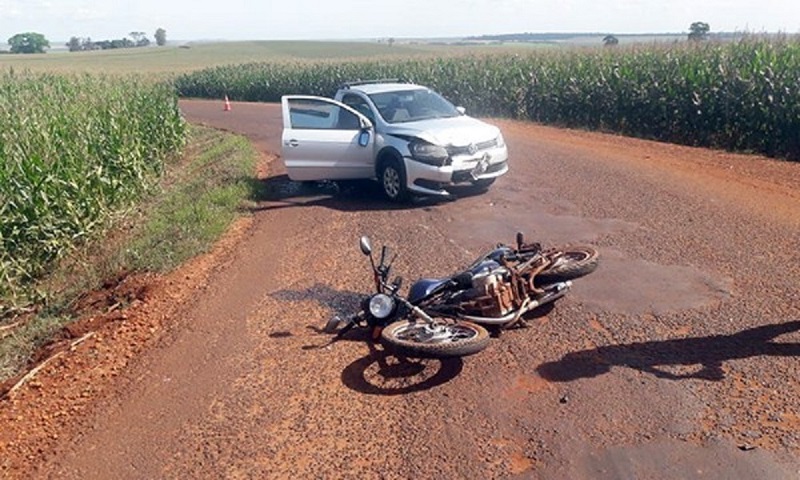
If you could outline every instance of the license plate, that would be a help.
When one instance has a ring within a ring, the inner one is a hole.
[[[487,171],[489,164],[490,158],[488,154],[483,156],[472,170],[471,175],[474,179],[483,174]]]

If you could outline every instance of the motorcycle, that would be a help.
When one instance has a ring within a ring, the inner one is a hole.
[[[365,326],[373,329],[373,339],[380,337],[382,343],[398,354],[410,357],[430,357],[439,358],[471,355],[484,349],[488,344],[489,336],[485,326],[507,328],[524,321],[522,316],[535,309],[553,302],[564,296],[572,286],[572,280],[593,272],[598,267],[599,255],[594,247],[578,246],[545,249],[538,243],[526,244],[522,234],[518,232],[516,248],[500,244],[477,259],[463,271],[449,277],[437,279],[425,278],[416,281],[410,288],[407,298],[399,294],[402,283],[400,276],[389,284],[388,279],[396,255],[387,263],[389,251],[385,245],[382,249],[379,264],[375,264],[369,239],[361,236],[360,245],[363,254],[370,258],[377,292],[363,300],[361,311],[344,321],[335,316],[326,324],[325,331],[331,333],[342,327],[337,334],[338,339],[355,326]]]

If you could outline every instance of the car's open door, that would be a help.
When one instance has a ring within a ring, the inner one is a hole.
[[[292,95],[282,97],[283,132],[282,137],[282,157],[290,179],[301,181],[370,178],[374,177],[374,132],[368,119],[350,107],[331,99],[320,97]]]

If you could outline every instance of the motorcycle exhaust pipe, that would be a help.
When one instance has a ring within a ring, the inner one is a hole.
[[[525,313],[538,307],[554,301],[563,297],[570,289],[573,283],[572,281],[568,280],[568,281],[556,283],[551,286],[553,291],[546,292],[544,296],[537,300],[531,302]]]
[[[465,315],[460,317],[464,319],[478,324],[497,325],[503,325],[514,320],[520,316],[533,310],[541,306],[552,302],[564,296],[568,292],[572,285],[572,281],[566,281],[557,283],[547,287],[550,291],[546,292],[542,297],[536,300],[530,300],[521,312],[515,311],[501,317],[484,317]]]

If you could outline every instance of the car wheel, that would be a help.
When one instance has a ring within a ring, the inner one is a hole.
[[[470,182],[476,187],[482,189],[487,189],[495,182],[496,178],[497,177],[492,177],[494,178],[489,178],[473,180]]]
[[[389,200],[398,202],[406,200],[408,196],[405,173],[398,160],[392,160],[384,163],[381,167],[379,175],[379,180],[384,194]]]

